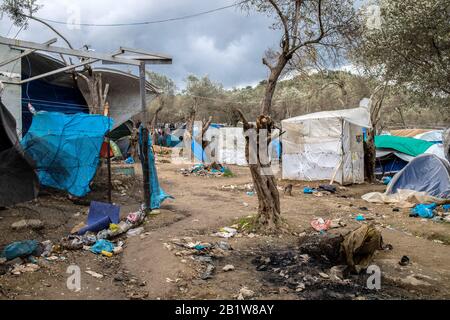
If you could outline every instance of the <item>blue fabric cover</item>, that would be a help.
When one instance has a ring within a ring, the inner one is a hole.
[[[76,114],[70,115],[54,112],[38,112],[33,118],[32,124],[28,132],[23,139],[21,143],[24,150],[36,163],[40,184],[46,186],[66,191],[75,196],[81,197],[90,192],[89,184],[95,175],[99,162],[100,149],[104,140],[104,136],[108,129],[113,126],[113,121],[101,115]]]
[[[149,171],[151,191],[150,199],[151,203],[151,210],[159,209],[163,201],[169,198],[173,199],[173,197],[165,193],[163,189],[160,187],[158,179],[157,172],[155,164],[155,159],[154,154],[152,148],[152,140],[151,135],[149,135],[148,142],[148,151],[149,167]],[[139,130],[139,140],[140,150],[143,150],[142,125]],[[142,156],[142,152],[140,152],[140,157],[141,163],[144,163]]]

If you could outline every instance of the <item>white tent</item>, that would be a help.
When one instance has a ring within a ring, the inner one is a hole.
[[[282,130],[286,132],[282,137],[283,150],[282,157],[282,171],[283,179],[314,181],[315,180],[333,180],[341,184],[364,183],[364,167],[363,128],[371,128],[367,99],[364,99],[359,108],[333,111],[320,112],[287,119],[282,121]]]
[[[243,166],[247,166],[247,162],[245,154],[246,144],[244,131],[242,127],[230,127],[214,128],[210,127],[205,135],[206,140],[211,141],[210,149],[211,155],[214,159],[216,161],[221,164],[225,164]],[[275,141],[273,141],[269,148],[269,157],[272,159],[277,159]],[[279,133],[278,128],[272,132],[273,137],[278,137]]]

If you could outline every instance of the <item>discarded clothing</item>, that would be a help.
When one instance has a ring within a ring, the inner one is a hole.
[[[377,250],[381,250],[383,246],[381,233],[374,226],[368,225],[362,225],[361,227],[353,231],[343,238],[344,240],[341,245],[341,252],[347,264],[351,271],[358,272],[362,269],[366,269],[370,264],[376,251]]]
[[[100,151],[106,131],[113,125],[112,120],[100,115],[76,114],[70,115],[54,112],[39,112],[33,118],[32,125],[21,143],[26,153],[35,161],[40,183],[42,185],[66,191],[75,196],[81,197],[90,192],[89,184],[95,175],[99,162]]]
[[[16,130],[16,122],[14,118],[0,100],[0,207],[13,205],[19,203],[29,201],[36,198],[38,194],[39,183],[38,178],[34,170],[34,165],[32,160],[22,150]]]

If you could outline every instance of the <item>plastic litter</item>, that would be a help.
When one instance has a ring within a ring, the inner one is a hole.
[[[434,217],[434,210],[437,206],[435,202],[431,204],[419,204],[412,208],[411,211],[410,215],[411,217],[415,217],[420,216],[418,217],[430,219]]]
[[[331,220],[326,220],[326,222],[323,218],[319,218],[312,221],[311,220],[311,225],[314,230],[321,232],[319,231],[324,231],[328,230],[331,226],[332,222]]]
[[[229,238],[233,237],[237,234],[237,230],[233,228],[227,227],[222,227],[219,232],[215,233],[214,236],[216,236],[224,238]]]
[[[130,229],[127,233],[127,237],[130,237],[137,236],[143,233],[144,232],[144,228],[142,227],[138,227],[140,228]]]
[[[103,251],[112,253],[115,247],[113,243],[109,241],[104,239],[100,239],[91,247],[90,251],[96,254],[101,254],[102,252]]]
[[[98,232],[103,230],[108,229],[111,223],[118,224],[120,220],[120,207],[108,203],[104,203],[92,201],[90,206],[88,215],[87,226],[81,229],[77,234],[82,235],[89,231],[94,232]]]
[[[388,176],[387,177],[383,177],[382,180],[383,184],[386,185],[387,185],[391,182],[392,178],[393,177]]]
[[[364,217],[365,216],[361,214],[359,215],[354,219],[357,221],[364,221],[367,219]]]
[[[314,191],[314,189],[307,187],[306,186],[303,190],[303,193],[306,194],[312,194]]]

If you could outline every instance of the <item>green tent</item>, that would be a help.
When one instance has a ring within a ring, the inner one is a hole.
[[[422,154],[429,148],[434,144],[428,141],[412,138],[387,135],[383,135],[381,136],[375,136],[375,145],[377,149],[393,149],[402,153],[415,157]]]

